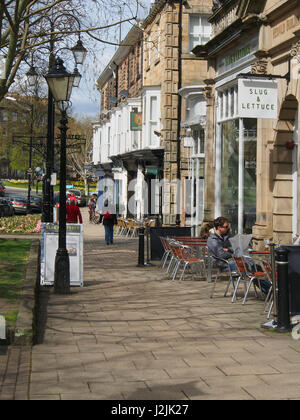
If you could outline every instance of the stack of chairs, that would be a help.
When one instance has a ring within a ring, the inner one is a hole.
[[[185,243],[186,238],[180,237],[168,238],[160,237],[161,242],[164,249],[164,253],[161,262],[162,267],[163,269],[166,265],[169,258],[169,263],[166,270],[166,274],[170,275],[173,281],[176,277],[179,272],[180,268],[182,268],[179,280],[180,283],[183,279],[187,268],[189,267],[194,279],[194,273],[191,268],[199,267],[199,277],[200,273],[206,275],[206,270],[205,259],[201,253],[195,251],[192,242],[191,246]],[[196,238],[194,238],[194,244],[196,244]]]
[[[116,235],[124,237],[137,237],[138,235],[138,229],[140,225],[133,219],[129,219],[127,220],[123,218],[118,218],[117,221],[118,222],[117,227]]]

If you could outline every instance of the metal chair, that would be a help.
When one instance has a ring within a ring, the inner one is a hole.
[[[236,262],[238,270],[240,270],[240,274],[241,278],[247,285],[246,291],[242,302],[243,306],[245,304],[250,290],[251,286],[253,286],[256,298],[258,298],[257,287],[262,293],[261,280],[269,278],[268,277],[265,271],[261,271],[260,266],[258,268],[255,263],[254,266],[255,268],[253,272],[249,263],[245,261],[244,257],[239,257],[240,263]],[[233,258],[237,261],[237,257]]]
[[[173,273],[173,278],[174,280],[176,276],[179,269],[182,264],[184,266],[183,267],[180,278],[179,277],[179,282],[181,282],[184,276],[187,267],[191,267],[197,265],[201,268],[202,267],[205,273],[205,262],[203,258],[198,258],[200,257],[196,256],[192,248],[188,246],[180,244],[179,243],[176,247],[175,245],[175,251],[177,255],[177,263]]]
[[[163,247],[164,251],[164,253],[161,260],[161,268],[165,268],[164,267],[171,253],[171,251],[168,242],[167,238],[163,237],[159,237]]]
[[[235,287],[234,280],[239,277],[239,273],[236,271],[231,270],[230,265],[230,261],[221,258],[217,256],[207,247],[207,253],[209,262],[207,263],[211,266],[209,268],[211,271],[211,273],[214,268],[215,269],[215,273],[214,275],[215,279],[211,290],[210,297],[211,298],[213,298],[217,281],[219,279],[224,279],[224,278],[228,279],[226,288],[224,293],[224,297],[226,297],[230,287],[232,285],[234,291]],[[216,265],[216,261],[219,261],[227,265],[228,269],[226,271],[222,271],[222,268],[221,268]]]

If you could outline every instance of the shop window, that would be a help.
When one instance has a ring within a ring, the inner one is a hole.
[[[218,92],[218,103],[217,105],[219,110],[218,113],[218,121],[224,121],[224,120],[236,118],[238,114],[238,86],[234,85],[223,89]]]
[[[220,181],[221,185],[221,211],[222,215],[230,220],[232,228],[234,234],[238,232],[238,214],[239,192],[239,166],[243,164],[243,233],[251,233],[256,217],[256,164],[257,142],[257,119],[243,119],[244,129],[243,137],[244,149],[244,154],[242,162],[239,155],[240,140],[239,131],[239,119],[233,119],[222,123],[221,134],[221,154],[222,164]]]

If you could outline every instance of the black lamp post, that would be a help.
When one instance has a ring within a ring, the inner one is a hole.
[[[28,183],[27,204],[27,212],[31,214],[31,192],[32,172],[33,174],[32,167],[32,159],[33,137],[33,126],[34,110],[34,106],[32,102],[31,105],[31,117],[30,134],[29,155],[29,168],[27,174],[28,172]],[[36,88],[38,79],[38,75],[36,71],[34,66],[31,66],[29,70],[26,74],[29,86],[35,88]]]
[[[60,294],[68,294],[70,291],[70,280],[69,257],[66,247],[66,133],[68,129],[67,124],[67,112],[70,102],[69,102],[75,76],[74,74],[68,73],[63,65],[63,61],[58,58],[55,62],[55,66],[45,77],[54,99],[58,106],[61,112],[60,129],[61,134],[60,139],[60,192],[59,203],[60,207],[59,216],[59,242],[55,260],[54,291]]]
[[[42,222],[53,222],[53,194],[50,183],[51,175],[53,171],[54,161],[54,105],[55,97],[53,100],[53,93],[49,86],[48,99],[48,133],[47,137],[46,170],[45,178],[44,182],[43,207]],[[84,62],[87,52],[83,45],[81,40],[79,39],[76,45],[70,49],[73,54],[75,62],[75,68],[74,73],[75,77],[73,85],[74,87],[78,87],[81,77],[80,73],[78,72],[77,65]],[[55,60],[54,55],[54,41],[50,40],[50,72]],[[54,23],[51,23],[51,31],[54,32]]]

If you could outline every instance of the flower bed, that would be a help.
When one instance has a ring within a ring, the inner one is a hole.
[[[7,233],[7,234],[12,233],[24,234],[33,233],[39,233],[41,230],[41,214],[35,215],[30,214],[25,216],[16,216],[4,218],[4,217],[0,218],[0,234]]]

